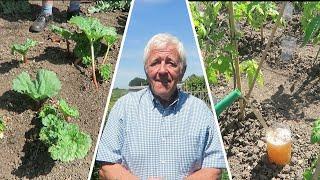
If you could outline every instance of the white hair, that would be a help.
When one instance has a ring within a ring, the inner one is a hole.
[[[179,56],[181,69],[181,81],[187,67],[186,58],[184,47],[181,41],[176,37],[168,33],[160,33],[155,35],[148,41],[148,42],[144,50],[144,58],[143,56],[144,62],[144,68],[146,72],[146,67],[147,59],[149,55],[151,48],[163,48],[169,45],[173,45],[175,46]]]

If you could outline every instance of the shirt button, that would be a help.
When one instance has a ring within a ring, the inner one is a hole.
[[[161,138],[162,141],[166,141],[166,138],[162,137],[164,138]]]
[[[160,162],[163,164],[167,163],[163,160]]]

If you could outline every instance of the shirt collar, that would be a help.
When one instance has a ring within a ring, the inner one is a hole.
[[[152,108],[161,107],[163,109],[169,109],[173,108],[173,110],[176,110],[177,105],[179,101],[180,100],[182,95],[182,94],[178,87],[177,89],[177,93],[176,91],[177,95],[176,98],[169,106],[165,108],[156,97],[155,97],[150,88],[150,86],[148,86],[147,91],[151,101],[152,101],[154,107]]]

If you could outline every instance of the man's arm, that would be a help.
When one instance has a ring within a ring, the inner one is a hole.
[[[99,176],[101,180],[138,180],[139,178],[131,173],[125,168],[122,165],[114,163],[107,163],[103,165],[102,165],[99,171]]]
[[[198,179],[205,180],[219,180],[221,177],[222,170],[221,169],[213,168],[203,168],[199,170],[186,177],[184,180],[200,180]]]

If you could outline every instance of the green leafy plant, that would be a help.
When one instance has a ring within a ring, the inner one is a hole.
[[[317,158],[313,161],[311,167],[305,170],[305,171],[303,174],[303,176],[304,180],[313,180],[320,179],[320,153]],[[311,144],[320,143],[320,119],[317,119],[314,123],[311,134]]]
[[[58,115],[59,112],[58,111],[56,107],[51,104],[45,104],[41,109],[38,115],[38,117],[43,118],[50,114],[54,115]]]
[[[41,119],[43,126],[40,131],[39,138],[42,141],[48,146],[48,150],[53,160],[58,160],[63,162],[67,162],[72,161],[76,159],[80,159],[85,157],[91,147],[92,141],[89,135],[85,133],[80,131],[78,126],[74,124],[66,122],[70,117],[78,118],[79,114],[78,110],[74,107],[70,107],[66,101],[62,99],[58,101],[52,101],[48,104],[44,105],[41,109],[38,116]]]
[[[308,24],[304,28],[305,35],[304,36],[304,40],[302,45],[304,46],[311,40],[312,40],[313,44],[317,44],[319,42],[320,38],[320,15],[313,17]]]
[[[88,12],[92,14],[93,13],[95,13],[103,11],[112,11],[117,10],[128,11],[130,7],[131,0],[98,0],[95,5],[88,8]]]
[[[74,53],[77,57],[81,59],[83,64],[87,66],[91,64],[92,68],[92,74],[94,83],[96,88],[98,88],[95,71],[96,71],[95,52],[99,51],[101,47],[101,40],[104,39],[107,44],[107,51],[103,60],[102,65],[105,64],[110,48],[116,41],[117,37],[116,29],[112,27],[106,27],[101,24],[98,20],[94,18],[77,16],[70,19],[69,23],[76,26],[80,31],[76,31],[72,32],[66,29],[60,28],[52,25],[52,31],[61,36],[68,42],[68,40],[72,40],[76,42],[75,48],[74,49]],[[97,66],[99,71],[100,69],[104,70],[106,68],[100,68],[100,66]]]
[[[262,39],[264,39],[263,27],[265,23],[266,23],[268,18],[271,18],[275,23],[277,15],[279,14],[276,8],[276,4],[272,2],[261,2],[253,1],[251,2],[241,2],[235,3],[234,10],[235,8],[235,18],[238,20],[245,20],[256,30],[260,29],[261,40]]]
[[[111,32],[107,35],[103,37],[104,40],[107,44],[107,50],[104,57],[102,64],[105,64],[107,59],[108,54],[111,47],[117,40],[117,34],[115,29],[111,31],[109,31]]]
[[[37,72],[36,79],[32,80],[27,72],[22,72],[18,77],[13,80],[13,87],[12,85],[13,90],[20,93],[25,94],[32,98],[33,100],[38,101],[43,100],[47,98],[50,98],[58,94],[61,88],[61,84],[57,76],[54,72],[48,70],[42,69]]]
[[[314,45],[319,44],[320,40],[320,2],[304,2],[303,5],[303,14],[301,20],[302,28],[304,32],[304,39],[302,45],[302,47],[306,45],[310,40]],[[314,59],[315,63],[317,59],[320,51],[320,46]]]
[[[69,106],[67,102],[65,100],[61,99],[59,101],[59,108],[63,114],[64,116],[77,118],[79,117],[79,113],[77,109],[74,107]]]
[[[303,13],[301,19],[301,24],[304,31],[306,31],[306,27],[307,28],[309,23],[311,22],[313,18],[319,15],[320,15],[320,2],[315,1],[313,2],[309,1],[311,2],[300,2],[304,4],[302,4]]]
[[[110,79],[111,78],[112,68],[111,64],[102,64],[101,66],[100,64],[99,70],[100,74],[104,81],[106,81]]]
[[[239,57],[239,53],[233,43],[225,33],[228,30],[218,24],[219,20],[220,11],[222,11],[225,4],[220,2],[214,3],[203,3],[205,11],[201,13],[197,8],[196,4],[192,3],[191,8],[193,15],[193,19],[199,40],[203,50],[205,51],[205,55],[206,70],[208,77],[209,82],[213,84],[218,83],[218,77],[222,75],[226,80],[230,81],[235,74],[235,68],[234,59],[237,59]],[[240,71],[245,74],[248,79],[248,83],[251,83],[258,65],[255,60],[244,60],[239,66]],[[240,10],[245,12],[248,5],[239,3],[238,6],[238,12],[240,8]],[[262,86],[263,83],[263,76],[261,71],[259,71],[259,81]],[[234,32],[235,38],[239,38],[239,33]]]
[[[228,171],[225,169],[223,169],[222,174],[221,180],[229,180],[230,179],[229,176]]]
[[[75,34],[66,29],[53,25],[51,27],[51,31],[61,36],[65,39],[67,47],[67,51],[70,52],[70,44],[69,40],[72,39],[72,38],[74,35]]]
[[[320,119],[319,119],[315,121],[312,131],[311,136],[311,143],[319,143],[320,141]]]
[[[94,42],[98,41],[108,34],[109,29],[108,28],[103,26],[97,19],[91,18],[85,18],[80,16],[76,16],[76,17],[71,18],[69,22],[72,24],[76,25],[78,28],[84,32],[86,36],[90,43],[91,51],[91,58],[92,68],[93,80],[96,87],[97,89],[98,87],[98,85],[96,80],[95,69],[95,62],[94,49],[94,45],[93,47]]]
[[[37,45],[37,41],[35,41],[31,39],[27,38],[27,40],[22,44],[13,44],[11,48],[11,54],[15,55],[15,52],[17,52],[22,55],[22,60],[25,64],[26,63],[28,62],[27,55],[26,57],[28,50],[32,47],[33,47]]]
[[[234,88],[239,89],[242,93],[241,82],[241,73],[244,73],[248,79],[249,91],[245,98],[249,98],[253,88],[257,79],[259,84],[263,84],[263,76],[261,71],[262,64],[265,60],[272,41],[277,28],[281,23],[281,19],[284,11],[285,3],[283,3],[278,14],[275,4],[268,2],[217,2],[211,3],[203,2],[201,8],[204,10],[199,10],[198,3],[191,3],[191,10],[195,27],[204,58],[208,79],[210,83],[214,84],[218,83],[218,79],[222,74],[225,79],[229,80],[233,77]],[[272,30],[270,38],[260,60],[259,65],[252,59],[242,60],[241,64],[238,49],[238,41],[241,37],[241,32],[236,27],[236,20],[246,20],[250,24],[256,28],[261,27],[261,36],[263,39],[263,25],[269,17],[276,22]],[[240,119],[244,118],[244,111],[245,103],[240,99]],[[220,17],[226,14],[228,15],[228,22],[224,21]]]
[[[62,119],[68,120],[69,117],[78,118],[79,118],[79,112],[76,107],[72,107],[63,99],[58,100],[60,101],[52,101],[48,104],[45,104],[41,109],[39,113],[39,117],[42,118],[43,118],[50,114],[57,116]]]
[[[206,91],[206,85],[205,80],[203,76],[198,76],[194,74],[190,76],[184,81],[184,89],[187,91]]]
[[[258,65],[256,61],[252,60],[246,60],[248,61],[244,61],[240,64],[240,68],[241,72],[245,72],[245,74],[248,80],[248,87],[252,86],[253,85],[253,81],[255,74],[258,69]],[[261,71],[260,70],[257,79],[257,81],[260,86],[263,86],[264,82],[263,75]]]
[[[87,154],[91,147],[92,141],[89,135],[85,133],[80,131],[78,126],[67,122],[55,115],[50,114],[41,119],[44,126],[41,130],[39,135],[40,137],[39,139],[49,146],[48,150],[53,160],[59,160],[63,162],[68,162],[72,161],[76,159],[80,159],[84,158]]]
[[[220,53],[215,56],[217,57],[214,57],[208,62],[206,71],[207,71],[209,81],[214,84],[218,83],[218,78],[221,74],[222,75],[226,78],[226,80],[230,81],[234,73],[233,62],[231,55],[235,57],[238,53],[231,44],[226,44],[223,49],[220,49]]]
[[[0,139],[2,139],[4,135],[4,131],[6,130],[6,126],[4,122],[2,117],[0,117]]]

